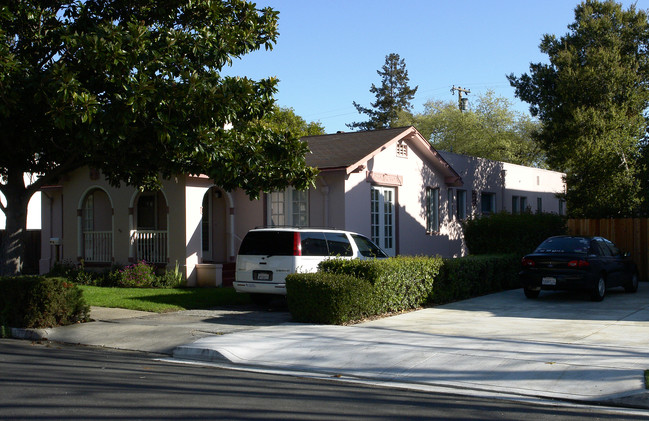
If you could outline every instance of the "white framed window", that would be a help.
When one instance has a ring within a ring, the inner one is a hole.
[[[267,195],[268,216],[267,225],[272,226],[309,226],[308,209],[308,191],[298,191],[291,187],[285,190],[273,192]]]
[[[542,199],[543,198],[539,197],[537,199],[537,213],[541,214],[543,210]]]
[[[439,232],[439,188],[426,188],[426,231],[430,233]]]
[[[372,186],[371,191],[371,212],[370,216],[372,241],[385,250],[389,255],[394,256],[396,251],[395,242],[395,198],[396,192],[393,187]]]

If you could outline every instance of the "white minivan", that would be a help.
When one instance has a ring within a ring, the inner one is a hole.
[[[235,291],[250,293],[255,302],[264,302],[268,294],[286,295],[285,279],[288,274],[298,272],[315,272],[319,263],[325,259],[337,257],[352,259],[388,258],[386,253],[365,236],[355,233],[341,230],[310,228],[260,228],[249,231],[242,241],[236,261],[236,272],[234,284]]]

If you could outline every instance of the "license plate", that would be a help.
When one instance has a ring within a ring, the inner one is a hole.
[[[543,277],[542,280],[542,285],[548,285],[552,286],[556,285],[556,278],[552,277]]]
[[[268,271],[254,271],[253,274],[253,279],[256,280],[263,281],[267,281],[271,280],[272,276],[272,272]]]

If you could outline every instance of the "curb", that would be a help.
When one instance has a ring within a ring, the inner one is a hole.
[[[21,328],[11,328],[11,337],[18,339],[35,340],[33,341],[43,340],[47,339],[51,330],[46,328],[41,329]]]

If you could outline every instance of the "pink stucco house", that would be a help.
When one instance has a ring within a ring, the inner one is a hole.
[[[562,204],[555,195],[566,190],[561,173],[438,152],[413,126],[375,131],[343,133],[303,138],[312,152],[306,162],[320,170],[315,187],[303,192],[292,189],[264,194],[259,200],[250,200],[241,190],[226,192],[205,176],[182,175],[166,181],[159,192],[142,192],[130,187],[112,188],[96,170],[84,167],[69,174],[57,185],[42,189],[42,239],[40,272],[47,272],[57,260],[82,261],[88,267],[103,267],[143,260],[172,268],[177,264],[185,273],[189,285],[217,285],[231,277],[238,248],[243,237],[249,229],[260,226],[283,225],[332,227],[358,232],[370,237],[390,254],[459,256],[466,253],[460,222],[466,217],[504,210],[515,212],[528,209],[562,213]]]

